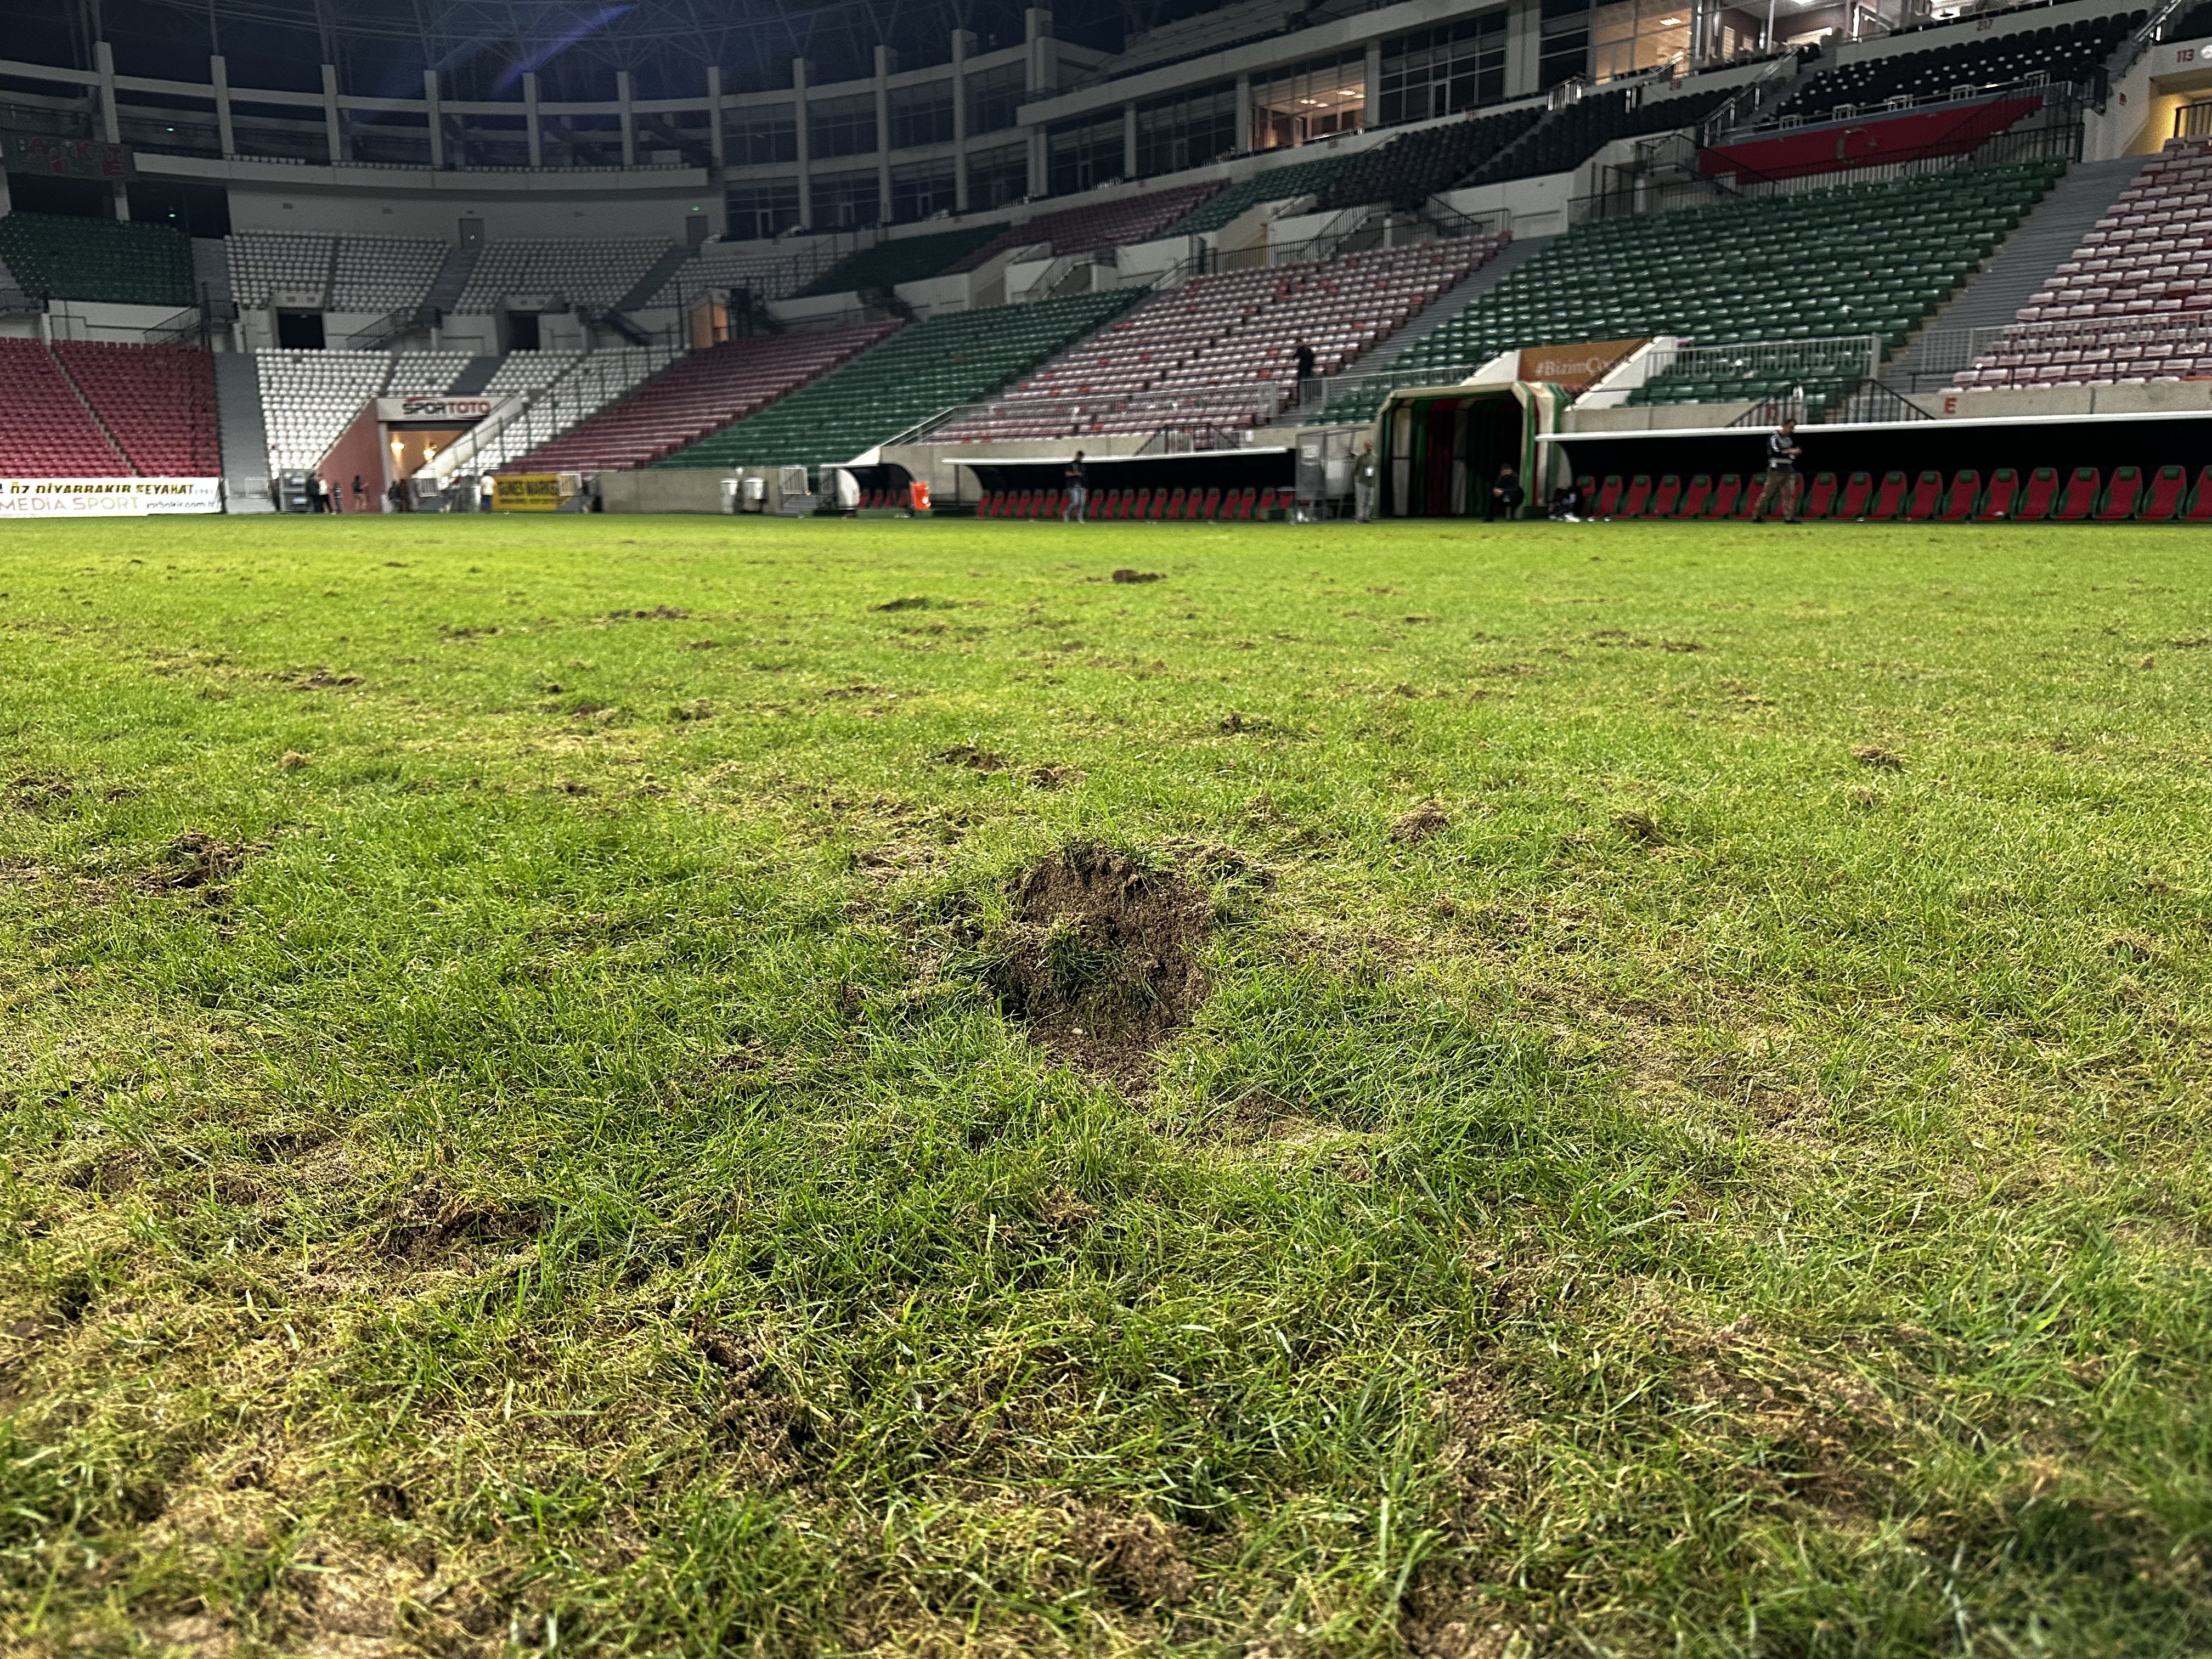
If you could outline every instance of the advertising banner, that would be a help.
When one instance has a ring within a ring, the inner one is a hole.
[[[1549,382],[1576,390],[1585,389],[1603,379],[1616,365],[1649,343],[1645,338],[1624,338],[1613,340],[1522,349],[1517,378],[1528,381]]]
[[[121,145],[88,140],[40,135],[0,134],[0,161],[6,171],[82,179],[124,179],[137,176],[131,152]]]
[[[224,510],[220,478],[0,479],[0,519],[93,516],[144,516],[151,514],[216,514]]]
[[[493,510],[496,511],[550,512],[557,510],[562,503],[561,474],[500,475],[494,477]]]

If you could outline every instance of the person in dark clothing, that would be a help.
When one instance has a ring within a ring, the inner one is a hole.
[[[1064,500],[1062,522],[1083,521],[1087,500],[1087,468],[1082,451],[1078,450],[1064,472]]]
[[[356,513],[366,509],[366,494],[363,477],[360,475],[354,475],[351,483],[351,492],[353,499],[353,508]]]
[[[1555,520],[1574,522],[1579,522],[1584,506],[1583,492],[1578,483],[1571,481],[1554,491],[1551,507],[1551,517]]]
[[[1491,488],[1486,518],[1492,520],[1516,519],[1526,497],[1514,467],[1509,464],[1502,466]]]
[[[1297,345],[1294,356],[1297,377],[1302,380],[1313,378],[1316,373],[1317,357],[1310,343],[1301,341]]]
[[[1797,515],[1802,480],[1797,465],[1802,452],[1795,435],[1795,419],[1785,419],[1768,439],[1766,478],[1751,520],[1754,522],[1764,521],[1779,498],[1785,522],[1794,525],[1800,522]]]

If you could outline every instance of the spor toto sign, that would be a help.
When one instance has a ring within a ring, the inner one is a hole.
[[[441,395],[398,396],[377,398],[378,419],[382,422],[441,421],[473,422],[489,416],[504,399],[482,397],[448,397]]]

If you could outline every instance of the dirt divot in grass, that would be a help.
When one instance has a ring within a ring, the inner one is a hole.
[[[145,876],[145,885],[156,890],[195,891],[215,902],[227,896],[229,884],[242,870],[249,854],[266,848],[244,843],[227,842],[203,831],[191,830],[179,835],[164,849],[160,864]]]
[[[1081,1515],[1070,1535],[1073,1551],[1086,1561],[1095,1583],[1119,1602],[1135,1610],[1172,1605],[1188,1599],[1195,1585],[1195,1571],[1179,1549],[1176,1529],[1150,1513],[1115,1515],[1093,1510]]]
[[[1014,915],[992,976],[1004,1011],[1048,1049],[1087,1068],[1124,1078],[1142,1073],[1159,1041],[1184,1023],[1206,994],[1207,981],[1198,955],[1212,922],[1208,896],[1177,872],[1147,867],[1121,852],[1093,841],[1070,843],[1033,865],[1012,885]]]
[[[1439,801],[1431,799],[1423,802],[1394,821],[1389,832],[1390,840],[1407,844],[1417,844],[1449,830],[1450,820]]]

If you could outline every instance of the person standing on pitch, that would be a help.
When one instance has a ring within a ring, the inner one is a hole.
[[[1797,465],[1802,452],[1795,436],[1796,421],[1785,418],[1768,439],[1766,479],[1752,517],[1753,523],[1763,521],[1780,497],[1785,522],[1794,525],[1799,522],[1797,515],[1801,483]]]
[[[1064,501],[1062,522],[1083,521],[1087,500],[1087,470],[1083,452],[1078,449],[1064,473]]]
[[[1366,441],[1353,464],[1352,478],[1356,521],[1364,524],[1371,522],[1377,481],[1379,477],[1379,465],[1371,439]]]
[[[1517,520],[1526,497],[1513,465],[1508,464],[1501,466],[1491,489],[1489,507],[1486,515],[1491,520],[1504,520],[1509,521]]]

